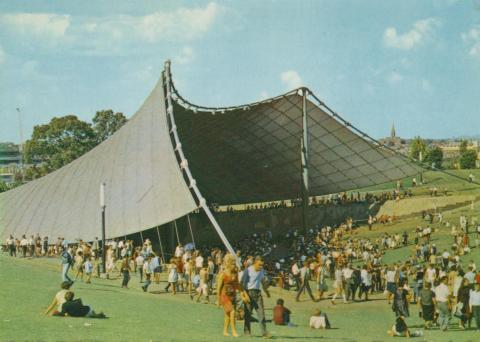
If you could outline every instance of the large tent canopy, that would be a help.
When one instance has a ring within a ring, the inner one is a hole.
[[[52,238],[61,236],[71,241],[76,238],[92,240],[100,230],[99,185],[106,182],[107,226],[107,238],[127,235],[172,221],[202,206],[225,243],[223,235],[206,203],[233,204],[299,198],[302,194],[302,177],[308,176],[308,190],[310,195],[321,195],[361,188],[415,175],[422,169],[404,157],[393,152],[357,130],[334,113],[305,88],[298,89],[283,95],[260,102],[235,107],[211,108],[196,106],[183,99],[173,84],[168,63],[162,77],[139,111],[113,136],[77,160],[46,176],[4,193],[0,194],[0,236],[4,239],[9,235],[38,234]]]

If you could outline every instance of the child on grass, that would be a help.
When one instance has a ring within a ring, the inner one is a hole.
[[[282,299],[278,299],[277,301],[277,305],[274,307],[273,312],[273,322],[277,325],[285,325],[290,326],[294,325],[290,322],[290,319],[291,311],[287,308],[284,305],[284,300]]]
[[[91,283],[91,277],[93,270],[93,265],[90,257],[87,257],[83,265],[86,277],[86,283]]]
[[[331,327],[330,323],[326,314],[324,313],[319,309],[318,309],[314,312],[313,316],[311,316],[309,324],[310,328],[315,329],[330,329]]]

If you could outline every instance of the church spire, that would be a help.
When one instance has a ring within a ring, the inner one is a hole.
[[[392,123],[391,134],[391,138],[395,138],[396,137],[396,133],[394,123]]]

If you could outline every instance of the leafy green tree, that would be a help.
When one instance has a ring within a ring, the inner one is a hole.
[[[420,152],[422,155],[424,160],[425,158],[427,149],[427,145],[425,141],[421,138],[418,136],[411,141],[409,148],[409,156],[414,159],[419,159],[420,157]]]
[[[28,164],[34,161],[43,161],[48,171],[53,171],[69,163],[90,150],[97,144],[95,133],[90,124],[80,120],[75,115],[68,115],[60,118],[55,117],[48,124],[35,126],[31,139],[26,142],[25,147],[25,158]]]
[[[123,113],[119,112],[115,113],[111,109],[105,110],[97,111],[93,119],[93,128],[95,132],[98,144],[99,143],[107,139],[112,135],[127,122],[127,120]]]
[[[467,150],[468,148],[468,144],[467,140],[461,140],[459,149],[460,155],[464,154]]]
[[[0,193],[9,190],[9,188],[7,184],[5,182],[1,181],[0,182]]]
[[[471,169],[476,167],[477,153],[475,150],[465,150],[460,156],[459,162],[460,164],[460,168],[463,169]]]
[[[437,146],[435,147],[427,150],[424,161],[433,168],[442,168],[443,157],[443,153],[442,149]]]

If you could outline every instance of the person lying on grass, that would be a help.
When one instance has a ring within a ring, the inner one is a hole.
[[[393,337],[408,337],[406,338],[414,337],[418,337],[423,335],[421,331],[416,331],[412,332],[409,330],[405,320],[405,316],[398,316],[395,323],[390,330],[387,331],[387,334]]]
[[[89,306],[83,304],[81,299],[74,299],[74,293],[71,291],[67,291],[65,295],[65,301],[62,306],[62,310],[55,316],[70,317],[77,317],[100,318],[107,318],[103,312],[97,313]]]

